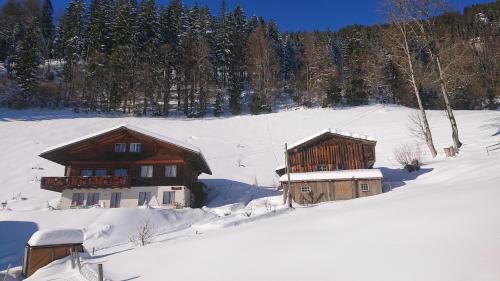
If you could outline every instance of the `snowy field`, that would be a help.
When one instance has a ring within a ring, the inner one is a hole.
[[[8,200],[7,210],[0,211],[0,271],[9,265],[20,266],[24,245],[34,231],[51,227],[75,227],[84,229],[86,249],[96,249],[94,256],[85,258],[84,263],[103,263],[106,278],[113,280],[224,280],[484,280],[500,281],[500,150],[486,155],[485,146],[500,142],[500,111],[455,111],[464,147],[456,158],[445,158],[441,149],[452,144],[449,123],[443,111],[429,111],[429,120],[436,146],[440,153],[435,159],[426,158],[422,171],[411,173],[402,170],[394,160],[393,151],[398,145],[415,141],[408,133],[408,116],[414,110],[396,106],[372,105],[347,109],[298,109],[263,115],[222,118],[182,119],[115,117],[88,114],[76,114],[69,111],[20,111],[0,110],[0,145],[3,149],[0,164],[0,201]],[[36,156],[44,149],[62,142],[117,125],[127,123],[183,141],[201,148],[213,172],[213,176],[202,176],[210,191],[207,207],[200,209],[166,210],[144,208],[124,209],[50,210],[49,206],[56,206],[59,193],[40,190],[39,179],[43,176],[63,176],[63,167]],[[380,168],[391,191],[373,197],[328,203],[288,210],[281,205],[281,192],[275,190],[278,180],[273,169],[284,162],[284,142],[292,143],[326,128],[369,135],[377,139],[375,167]],[[69,268],[69,260],[60,260],[39,271],[27,280],[84,280]],[[138,222],[148,217],[155,225],[156,234],[154,243],[144,247],[137,247],[128,242]]]

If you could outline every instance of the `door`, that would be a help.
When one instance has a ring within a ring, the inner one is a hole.
[[[350,181],[338,181],[340,182],[335,182],[335,200],[342,200],[351,199],[353,198],[353,194],[352,185]]]

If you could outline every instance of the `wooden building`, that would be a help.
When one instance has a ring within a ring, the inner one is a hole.
[[[203,197],[203,187],[198,181],[198,176],[202,173],[212,174],[203,155],[199,149],[188,144],[129,125],[120,125],[115,127],[47,149],[39,156],[64,166],[64,177],[42,177],[41,182],[41,188],[62,193],[60,208],[64,209],[96,206],[115,208],[120,207],[133,207],[146,204],[153,204],[161,206],[186,207],[201,205]]]
[[[26,278],[32,275],[34,272],[55,260],[63,258],[70,255],[71,251],[83,252],[83,232],[78,229],[53,229],[51,230],[43,230],[35,232],[27,243],[25,249],[22,271],[22,275]]]
[[[302,204],[311,204],[325,201],[342,200],[378,194],[382,192],[382,173],[377,169],[372,169],[375,162],[375,152],[376,140],[370,137],[362,135],[336,131],[327,129],[289,146],[287,151],[290,170],[290,182],[292,199],[296,202]],[[286,165],[276,168],[276,172],[280,177],[280,182],[285,191],[288,192],[288,176],[286,172]]]

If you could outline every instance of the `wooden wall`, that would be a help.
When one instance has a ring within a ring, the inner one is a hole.
[[[344,200],[374,195],[382,193],[381,179],[366,179],[362,180],[350,180],[328,181],[295,182],[290,183],[292,187],[291,189],[292,197],[295,202],[301,204],[313,204],[327,201]],[[369,191],[361,191],[360,187],[361,183],[367,183],[369,186]],[[302,193],[302,187],[308,187],[311,189],[311,193]],[[287,188],[287,182],[282,182],[282,187]]]
[[[23,272],[25,277],[29,277],[36,271],[42,267],[47,265],[53,261],[70,255],[70,249],[75,249],[75,251],[83,252],[83,247],[80,243],[79,245],[63,245],[51,246],[33,247],[26,245],[28,247],[25,259],[27,263],[23,265]]]
[[[375,142],[359,140],[333,135],[328,135],[310,142],[290,150],[289,150],[290,172],[310,172],[318,170],[318,165],[326,165],[329,171],[353,169],[367,169],[372,167],[375,161]]]

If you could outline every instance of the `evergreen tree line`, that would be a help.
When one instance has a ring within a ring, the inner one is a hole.
[[[157,115],[166,115],[176,111],[190,117],[219,116],[229,113],[236,115],[248,109],[253,114],[269,112],[279,103],[290,103],[288,96],[298,105],[332,107],[343,105],[361,105],[373,102],[401,104],[416,107],[416,102],[391,38],[397,27],[393,24],[370,26],[350,26],[335,32],[282,32],[273,20],[266,21],[256,16],[248,17],[240,5],[229,11],[223,1],[217,14],[202,6],[187,7],[179,0],[160,6],[153,0],[91,0],[88,6],[83,0],[70,0],[61,18],[54,20],[51,0],[8,0],[0,9],[0,57],[5,71],[0,77],[0,103],[5,106],[19,108],[32,106],[71,107],[81,110]],[[433,37],[432,44],[439,44],[440,57],[445,67],[444,74],[452,106],[457,109],[497,108],[498,99],[500,5],[496,2],[467,7],[463,13],[447,12],[432,17],[433,28],[425,33]],[[416,36],[409,39],[409,48],[420,95],[425,108],[443,108],[438,74],[435,70],[431,42]]]

